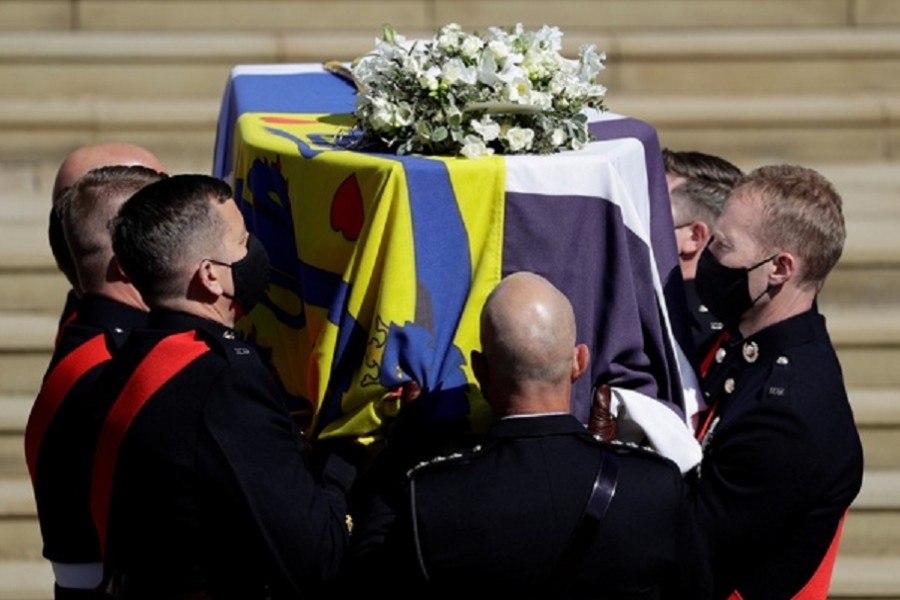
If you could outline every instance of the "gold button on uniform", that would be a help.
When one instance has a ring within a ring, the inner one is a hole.
[[[728,394],[734,393],[735,385],[735,379],[730,377],[724,381],[724,391]]]
[[[716,352],[715,357],[715,361],[718,363],[722,363],[727,353],[725,349],[723,348],[719,348]]]

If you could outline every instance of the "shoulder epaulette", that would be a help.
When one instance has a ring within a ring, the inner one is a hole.
[[[453,463],[457,463],[462,460],[469,459],[479,454],[483,451],[484,447],[480,444],[466,450],[454,452],[446,455],[439,455],[425,461],[418,463],[407,471],[407,477],[411,478],[422,471],[436,466]]]
[[[604,447],[620,455],[634,455],[657,460],[663,462],[672,462],[672,460],[661,454],[655,449],[646,445],[640,445],[636,443],[617,440],[606,442],[600,442]]]
[[[790,358],[786,355],[779,355],[775,361],[766,383],[766,388],[765,393],[767,397],[774,398],[783,398],[789,395],[790,369]]]
[[[229,330],[220,335],[217,335],[205,330],[198,330],[199,336],[209,344],[210,348],[223,357],[230,363],[241,361],[253,355],[255,352],[250,343],[237,336],[233,331]]]

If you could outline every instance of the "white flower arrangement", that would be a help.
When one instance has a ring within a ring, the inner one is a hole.
[[[495,154],[548,153],[583,147],[589,140],[585,108],[602,109],[606,88],[594,81],[604,67],[605,53],[598,53],[593,45],[582,46],[576,61],[561,56],[562,34],[558,28],[546,26],[537,31],[525,31],[521,23],[510,29],[491,27],[484,36],[464,32],[458,24],[444,25],[432,40],[409,41],[387,25],[373,51],[355,60],[350,69],[359,88],[356,109],[359,144],[402,154],[461,155],[471,158]]]

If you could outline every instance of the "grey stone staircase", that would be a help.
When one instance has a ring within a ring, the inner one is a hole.
[[[52,575],[40,555],[40,539],[22,453],[22,429],[47,361],[66,284],[53,266],[46,240],[46,219],[53,176],[61,158],[75,146],[102,140],[125,140],[148,146],[172,172],[210,172],[218,106],[230,69],[234,64],[348,60],[370,49],[382,23],[390,22],[408,37],[427,36],[440,24],[454,21],[472,29],[523,21],[527,26],[560,25],[568,51],[592,42],[610,55],[604,75],[610,110],[647,120],[657,127],[663,146],[719,153],[745,168],[773,162],[796,162],[819,168],[843,194],[849,234],[845,254],[822,294],[820,304],[839,352],[866,455],[864,487],[847,520],[830,597],[854,600],[900,598],[900,233],[900,3],[889,0],[593,0],[295,0],[214,0],[117,2],[113,0],[0,0],[0,261],[0,600],[51,599]]]

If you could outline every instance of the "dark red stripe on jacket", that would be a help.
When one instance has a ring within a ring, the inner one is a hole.
[[[91,484],[91,510],[100,541],[101,553],[105,554],[107,526],[114,474],[119,450],[130,425],[141,409],[154,394],[188,365],[210,349],[192,330],[166,337],[156,345],[140,363],[116,399],[103,424],[95,453]]]

